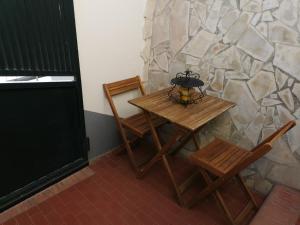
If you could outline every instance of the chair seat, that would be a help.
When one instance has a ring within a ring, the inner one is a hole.
[[[129,117],[121,119],[121,122],[124,127],[130,130],[136,135],[140,137],[143,137],[146,133],[150,131],[150,127],[148,121],[147,121],[145,116],[144,113],[139,113]],[[155,127],[158,127],[166,123],[167,121],[164,119],[160,117],[153,115],[152,114],[151,118]]]
[[[237,165],[243,160],[251,154],[251,152],[241,148],[235,145],[220,139],[215,139],[215,140],[203,148],[200,149],[191,155],[190,158],[193,163],[201,167],[218,176],[223,176],[229,172]]]

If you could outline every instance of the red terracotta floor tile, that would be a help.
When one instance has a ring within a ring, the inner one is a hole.
[[[89,167],[96,172],[91,177],[79,183],[49,199],[35,207],[5,223],[5,225],[15,224],[18,225],[126,225],[225,225],[226,221],[213,198],[207,198],[191,209],[181,208],[177,203],[170,181],[167,176],[162,164],[155,165],[147,175],[142,179],[136,179],[134,174],[131,169],[126,155],[119,155],[107,154]],[[245,202],[245,196],[240,192],[236,182],[230,182],[227,187],[222,189],[224,197],[234,212],[238,212]],[[170,160],[177,180],[181,182],[192,170],[184,160],[176,158]],[[192,198],[194,193],[200,190],[201,186],[201,178],[199,181],[187,194],[187,198]],[[264,198],[256,196],[260,204]]]
[[[33,224],[30,218],[26,212],[21,214],[17,216],[16,215],[17,224],[20,225],[31,225]]]
[[[17,222],[15,218],[13,218],[9,220],[4,223],[4,225],[17,225]]]
[[[50,224],[46,218],[44,214],[40,213],[36,213],[30,216],[30,217],[33,222],[34,225],[50,225]]]

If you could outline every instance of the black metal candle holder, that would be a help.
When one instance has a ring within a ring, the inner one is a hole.
[[[190,104],[195,104],[201,101],[204,96],[204,92],[203,94],[201,87],[205,84],[204,83],[201,79],[200,81],[200,75],[189,70],[187,70],[183,73],[181,72],[176,74],[176,77],[172,79],[170,83],[171,83],[172,87],[170,91],[168,93],[169,98],[175,101],[176,102],[186,106]]]

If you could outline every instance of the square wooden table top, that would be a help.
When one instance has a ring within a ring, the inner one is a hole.
[[[203,98],[199,103],[195,104],[191,104],[186,107],[180,104],[173,102],[168,96],[168,92],[171,88],[167,88],[141,97],[139,97],[129,101],[129,103],[134,105],[146,111],[157,115],[168,120],[169,121],[185,128],[192,131],[195,131],[210,121],[229,109],[236,105],[231,102],[218,98],[206,95]]]

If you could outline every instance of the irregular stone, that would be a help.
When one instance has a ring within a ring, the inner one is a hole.
[[[250,139],[253,144],[253,145],[257,145],[260,134],[263,127],[264,119],[265,121],[265,116],[262,114],[258,113],[256,117],[250,124],[245,131],[244,130],[246,136]]]
[[[300,119],[300,108],[298,108],[294,113],[293,115],[298,119]]]
[[[221,8],[223,3],[223,0],[215,0],[214,3],[210,9],[209,12],[208,16],[205,23],[206,27],[210,32],[215,33],[216,31],[217,25],[219,20]]]
[[[153,72],[161,72],[162,70],[158,65],[156,61],[152,61],[150,64],[149,70],[151,70]]]
[[[276,105],[283,103],[282,102],[278,100],[268,98],[264,98],[262,102],[262,106],[267,106],[265,107]]]
[[[293,153],[297,151],[299,151],[300,147],[299,136],[300,138],[300,120],[296,120],[296,126],[289,131],[288,134],[288,141],[290,148]]]
[[[161,43],[166,42],[164,41],[169,41],[170,38],[169,33],[169,15],[165,13],[163,13],[163,14],[154,18],[153,23],[153,28],[152,43],[152,47],[155,47]]]
[[[274,142],[274,143],[270,152],[265,155],[265,157],[274,162],[284,165],[293,166],[297,166],[298,162],[294,156],[292,155],[288,145],[282,138]],[[262,130],[262,140],[266,139],[268,137],[273,134],[277,130],[274,128],[266,128]]]
[[[294,102],[291,92],[289,88],[287,88],[279,92],[278,93],[278,94],[280,98],[285,104],[288,108],[289,110],[294,111]]]
[[[239,18],[229,29],[225,35],[223,39],[224,44],[229,43],[233,43],[237,42],[245,31],[247,30],[249,21],[250,21],[253,15],[252,13],[247,13],[245,12],[241,14]]]
[[[258,73],[260,71],[261,71],[262,68],[264,63],[260,61],[256,60],[254,60],[250,71],[250,76],[252,77]]]
[[[247,5],[251,0],[240,0],[240,9],[241,9]]]
[[[240,122],[237,120],[241,118],[237,115],[238,111],[236,108],[234,108],[229,111],[232,120],[235,127],[233,128],[235,128],[230,136],[230,138],[231,142],[245,149],[249,150],[253,148],[254,147],[252,143],[243,132],[243,131],[248,125],[238,123]]]
[[[226,69],[240,71],[241,69],[241,67],[240,54],[235,46],[232,46],[219,54],[215,57],[214,57],[212,61],[212,65],[217,68],[221,68]]]
[[[221,69],[217,69],[215,72],[215,76],[211,84],[210,85],[213,90],[219,92],[223,90],[224,78],[224,76],[225,70]]]
[[[220,14],[220,18],[224,17],[229,11],[233,9],[233,8],[229,1],[223,1],[222,7],[219,16]]]
[[[156,0],[156,4],[155,15],[159,15],[163,12],[166,7],[171,1],[172,0]]]
[[[253,170],[247,168],[245,169],[243,171],[242,170],[240,174],[242,177],[246,177],[251,176],[257,173]]]
[[[283,184],[284,185],[296,188],[296,189],[300,189],[300,181],[299,176],[300,166],[294,167],[290,167],[282,165],[275,165],[271,170],[271,171],[267,176],[267,178],[274,182]]]
[[[168,73],[154,71],[150,71],[149,74],[149,86],[150,92],[151,92],[163,89],[169,86],[170,82],[170,78]]]
[[[288,76],[284,73],[278,69],[276,69],[275,73],[275,77],[277,85],[279,90],[282,89],[282,88],[287,80],[288,78]]]
[[[141,56],[143,59],[145,63],[149,61],[150,60],[151,48],[151,41],[152,40],[148,39],[145,41],[145,45],[142,52],[141,51]]]
[[[253,95],[257,101],[269,95],[275,91],[277,90],[277,89],[275,81],[274,74],[269,72],[261,71],[260,72],[248,81],[247,83]]]
[[[196,10],[193,10],[191,15],[189,27],[189,35],[192,36],[196,35],[201,26],[201,24],[202,24],[200,19],[195,11]]]
[[[252,0],[246,4],[242,9],[244,10],[242,11],[255,12],[261,12],[262,10],[262,0]]]
[[[237,104],[236,107],[231,110],[230,109],[230,114],[236,127],[240,130],[241,129],[245,129],[250,122],[253,121],[259,108],[258,104],[254,100],[245,82],[234,80],[228,80],[227,84],[225,86],[223,94],[223,99],[231,101]]]
[[[273,16],[278,19],[285,24],[291,27],[292,27],[297,23],[298,15],[298,0],[283,0],[280,5],[279,9],[274,12],[273,11]]]
[[[262,14],[262,18],[261,21],[264,22],[270,22],[274,21],[273,17],[270,11],[266,11]]]
[[[254,188],[255,182],[253,178],[251,177],[247,177],[244,181],[247,187],[251,189],[252,191]]]
[[[279,21],[274,21],[276,22],[269,23],[269,40],[273,42],[287,44],[297,44],[298,42],[298,33],[292,29],[288,27]]]
[[[144,33],[143,39],[144,37],[144,40],[151,38],[152,34],[152,28],[153,26],[152,21],[148,20],[145,20],[144,29],[143,27],[144,32],[143,35]]]
[[[210,70],[209,79],[209,81],[213,81],[211,80],[213,79],[215,75],[214,74],[214,70]]]
[[[272,63],[270,62],[266,64],[265,64],[263,68],[263,70],[271,72],[274,72],[274,68]]]
[[[169,65],[169,74],[173,75],[174,76],[180,71],[185,71],[186,69],[186,59],[185,55],[181,54],[178,54],[175,58],[175,59],[170,60]]]
[[[212,44],[216,42],[216,35],[210,33],[204,30],[201,30],[184,48],[182,51],[182,53],[190,55],[196,57],[200,58],[203,57]]]
[[[249,26],[248,30],[243,34],[241,38],[238,42],[237,47],[241,49],[253,57],[264,62],[268,61],[272,55],[274,51],[274,49],[272,45],[258,32],[251,26]]]
[[[229,0],[229,2],[233,8],[237,9],[237,0]]]
[[[246,74],[241,72],[235,71],[226,71],[225,76],[227,79],[240,80],[248,80],[249,78]]]
[[[217,97],[219,98],[220,97],[220,93],[215,91],[206,90],[206,94],[210,96]]]
[[[147,19],[152,20],[153,18],[156,5],[156,0],[147,0],[145,8],[144,17]]]
[[[278,115],[274,115],[273,121],[274,123],[274,127],[278,128],[282,126],[280,125],[281,123]]]
[[[190,2],[181,0],[174,0],[173,8],[170,17],[170,46],[172,53],[174,57],[178,52],[188,41],[189,36],[188,34],[189,28],[188,30],[189,24],[189,16]],[[167,31],[169,31],[168,28]]]
[[[256,27],[257,31],[258,30],[266,39],[268,35],[268,25],[264,22],[260,22],[262,23],[259,23]]]
[[[170,71],[169,70],[169,65],[168,56],[167,52],[165,52],[161,54],[156,56],[155,59],[159,67],[166,72]]]
[[[153,49],[154,56],[157,55],[159,55],[165,52],[168,52],[169,50],[169,42],[164,42],[158,45],[154,48]]]
[[[218,26],[219,29],[223,34],[227,32],[227,31],[234,23],[238,18],[240,14],[240,11],[236,9],[229,11],[225,16],[221,18],[219,23]]]
[[[288,79],[288,87],[291,87],[293,85],[294,81],[294,80],[295,79],[292,78]]]
[[[295,119],[293,115],[284,107],[281,105],[277,105],[279,106],[276,106],[278,114],[278,115],[280,122],[279,126],[283,126],[286,123],[291,120],[294,120]]]
[[[256,181],[255,179],[254,186],[254,190],[261,194],[266,196],[267,195],[271,192],[273,185],[272,183],[265,179],[257,179]]]
[[[242,64],[243,70],[246,74],[250,74],[251,66],[251,59],[248,55],[243,61]]]
[[[199,65],[200,61],[200,59],[189,55],[186,55],[186,64],[188,65],[192,65],[196,66]]]
[[[277,99],[278,97],[278,95],[276,94],[272,94],[269,96],[273,99]]]
[[[206,60],[209,60],[213,58],[217,55],[222,51],[226,49],[227,47],[228,49],[228,45],[225,45],[219,42],[212,44],[211,46],[206,53],[204,57],[205,57]]]
[[[270,162],[269,160],[264,157],[259,159],[254,163],[255,168],[257,168],[257,170],[262,177],[265,177],[270,171],[273,166],[274,163]]]
[[[297,25],[298,32],[300,32],[300,20],[298,20]]]
[[[200,73],[200,78],[204,83],[208,83],[209,77],[209,73],[210,65],[206,63],[204,64],[200,67],[199,75]]]
[[[300,47],[286,45],[280,44],[276,44],[275,49],[275,56],[273,62],[273,64],[284,71],[288,73],[298,80],[300,80]]]
[[[262,13],[256,13],[252,20],[251,21],[251,25],[256,26],[260,19],[262,15]]]
[[[267,107],[265,120],[264,123],[265,126],[269,126],[273,124],[273,119],[275,112],[275,108],[273,107]]]
[[[277,0],[264,0],[263,5],[263,11],[269,10],[272,9],[279,7],[279,1]]]
[[[142,76],[145,80],[149,80],[149,72],[150,68],[149,70],[150,66],[148,62],[146,63],[144,63],[143,69]],[[145,89],[146,93],[149,93],[149,85],[147,81],[145,84]]]
[[[292,91],[294,95],[298,98],[299,101],[300,99],[300,83],[295,83],[293,88]]]
[[[200,2],[195,2],[193,3],[194,7],[195,12],[196,11],[198,15],[201,20],[202,24],[205,24],[207,13],[207,8],[206,4],[204,4]]]

